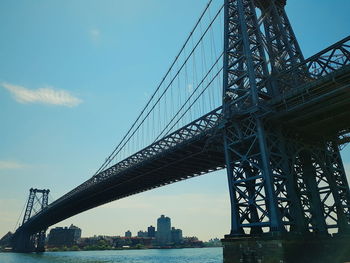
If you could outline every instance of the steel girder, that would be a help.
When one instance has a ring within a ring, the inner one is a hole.
[[[12,244],[14,251],[19,252],[32,252],[34,251],[41,252],[45,250],[46,228],[42,228],[38,231],[32,233],[26,230],[18,230],[22,228],[20,227],[16,231],[12,239]],[[37,189],[31,188],[28,200],[24,217],[22,222],[22,226],[26,225],[27,222],[31,219],[33,211],[38,214],[46,209],[48,205],[48,200],[49,190],[41,189]],[[34,211],[35,202],[39,205],[39,211]]]
[[[222,108],[220,107],[196,120],[120,162],[88,180],[68,193],[49,205],[43,212],[33,217],[23,226],[33,232],[39,231],[41,227],[53,224],[73,215],[102,204],[134,194],[196,176],[206,173],[224,168],[224,162],[222,152],[221,130],[218,127],[222,120]]]
[[[291,152],[295,154],[291,159],[291,163],[293,171],[293,175],[296,181],[298,194],[303,209],[304,217],[308,231],[319,233],[327,233],[329,228],[337,228],[339,233],[344,233],[348,231],[349,225],[350,192],[344,169],[337,144],[333,141],[326,141],[321,138],[291,138]]]
[[[223,111],[225,123],[224,136],[224,146],[231,201],[232,224],[231,235],[259,235],[265,232],[276,232],[281,234],[286,232],[301,233],[309,231],[323,233],[334,227],[340,232],[348,232],[349,220],[349,188],[337,146],[333,141],[319,136],[308,142],[310,135],[285,125],[284,121],[271,121],[270,116],[278,115],[275,106],[284,101],[287,94],[296,94],[296,88],[307,83],[307,79],[312,79],[312,83],[319,86],[323,84],[316,82],[322,77],[349,63],[347,39],[340,45],[330,47],[326,52],[330,53],[327,66],[320,54],[305,61],[291,27],[284,9],[285,1],[226,0],[225,5],[224,90]],[[320,69],[312,72],[308,70],[316,65],[320,65]],[[257,18],[256,7],[260,8],[261,18]],[[264,57],[268,56],[269,65]],[[311,102],[314,97],[307,99]],[[264,35],[260,28],[264,28]]]
[[[40,207],[39,206],[40,211],[35,211],[38,212],[39,212],[46,208],[48,205],[48,195],[50,191],[48,190],[44,190],[33,188],[31,188],[30,191],[28,201],[26,207],[25,213],[23,218],[22,225],[26,223],[30,218],[34,209],[35,200],[39,205]],[[38,197],[38,194],[41,194],[41,197]]]
[[[242,1],[225,1],[225,10],[224,53],[224,101],[223,105],[224,109],[224,114],[231,114],[226,111],[244,112],[250,107],[258,105],[259,100],[266,100],[271,98],[272,92],[267,82],[268,70],[264,53],[262,38],[258,28],[259,28],[254,6],[252,1]],[[225,107],[228,103],[230,107]],[[224,102],[229,101],[229,103]]]
[[[277,74],[276,79],[278,81],[278,85],[287,91],[292,90],[296,87],[306,83],[310,83],[323,77],[329,75],[342,68],[350,64],[350,35],[342,40],[336,43],[316,54],[306,60],[294,65],[290,68],[283,71],[281,71]],[[288,97],[288,93],[283,95]],[[294,78],[289,77],[294,75]]]
[[[215,129],[221,121],[221,106],[187,125],[157,141],[145,148],[116,164],[94,176],[65,195],[56,201],[60,201],[73,195],[76,193],[85,189],[92,185],[97,184],[111,177],[116,176],[125,170],[143,162],[148,161],[161,155],[176,148],[181,147],[183,143],[186,143],[197,136],[201,136]]]
[[[291,87],[287,86],[277,85],[276,81],[281,81],[282,78],[286,78],[290,81],[292,81],[295,87],[299,78],[294,71],[290,74],[277,77],[276,75],[280,72],[288,70],[295,65],[304,61],[303,55],[288,18],[284,8],[286,1],[268,0],[255,0],[256,6],[260,8],[261,14],[259,21],[263,24],[264,32],[262,36],[265,42],[269,60],[271,72],[270,81],[274,91],[274,96],[288,91]],[[304,73],[304,67],[299,70]]]
[[[273,174],[270,161],[272,149],[267,146],[267,135],[262,117],[265,113],[264,108],[264,102],[269,99],[273,93],[271,86],[267,80],[269,76],[260,28],[257,17],[254,2],[250,0],[225,0],[224,67],[224,91],[223,112],[227,123],[224,135],[225,154],[231,201],[232,224],[231,229],[231,234],[238,235],[243,235],[246,229],[250,229],[250,234],[261,234],[266,226],[272,231],[282,232],[283,226],[281,214],[278,206],[279,200],[275,192],[275,183],[280,180],[278,174]]]
[[[30,192],[28,200],[26,207],[25,213],[23,219],[22,224],[26,223],[29,219],[31,215],[34,203],[35,195],[36,192],[35,191],[32,187],[30,190]]]
[[[221,140],[222,134],[216,134],[214,132],[196,137],[181,145],[158,155],[157,158],[151,158],[128,168],[117,174],[97,183],[91,185],[71,196],[52,203],[49,207],[39,214],[33,217],[23,226],[33,232],[39,231],[42,227],[46,227],[79,213],[100,205],[122,198],[168,184],[183,180],[206,173],[224,168],[224,158],[222,152]],[[207,142],[212,139],[216,139],[208,145]],[[220,132],[217,128],[215,131]]]
[[[281,76],[291,74],[291,72],[298,73],[299,81],[300,85],[293,89],[272,99],[269,103],[274,110],[271,118],[278,121],[282,121],[287,125],[294,127],[305,132],[317,135],[322,131],[322,135],[329,140],[334,140],[335,137],[342,137],[350,132],[350,40],[349,36],[311,57],[287,71],[279,73]],[[284,81],[288,78],[278,76],[279,81],[278,84],[292,87],[293,83]],[[341,138],[338,143],[346,143]],[[306,70],[303,74],[300,69]]]

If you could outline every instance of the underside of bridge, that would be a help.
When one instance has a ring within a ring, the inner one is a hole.
[[[45,212],[45,210],[40,214],[40,218],[32,218],[36,222],[31,224],[31,231],[36,232],[44,226],[47,227],[79,213],[106,203],[158,187],[224,168],[224,158],[223,153],[218,151],[215,147],[206,148],[205,144],[208,138],[206,135],[201,138],[197,138],[190,142],[158,157],[142,163],[120,173],[85,189],[59,202],[51,204]]]
[[[92,184],[86,182],[58,200],[51,204],[36,215],[32,217],[16,231],[14,238],[15,241],[13,245],[15,251],[24,252],[35,251],[35,247],[32,236],[54,224],[72,216],[101,205],[119,199],[145,191],[218,170],[224,168],[224,160],[222,140],[222,135],[217,128],[217,118],[210,125],[203,127],[206,131],[204,132],[190,134],[186,132],[186,140],[172,148],[165,147],[157,154],[150,158],[117,172],[112,172],[99,178],[91,178],[99,182]],[[195,125],[190,124],[187,128],[197,130],[198,129],[198,122],[194,121]],[[186,126],[179,131],[175,132],[174,135],[180,133],[186,129]],[[115,171],[116,164],[111,170]]]
[[[346,134],[350,132],[349,118],[350,114],[350,65],[346,65],[340,69],[330,74],[310,83],[306,83],[290,93],[275,99],[271,102],[277,112],[271,117],[277,122],[282,122],[287,126],[295,128],[300,131],[317,136],[318,135],[328,138],[336,137],[339,134]]]

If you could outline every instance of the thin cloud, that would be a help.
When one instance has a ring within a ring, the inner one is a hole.
[[[1,161],[0,159],[0,170],[7,170],[22,169],[26,167],[27,166],[23,164],[15,161]]]
[[[34,90],[28,89],[22,86],[15,85],[7,83],[2,83],[2,86],[9,91],[17,102],[22,103],[39,103],[55,105],[70,107],[74,107],[79,105],[82,101],[81,99],[77,98],[72,95],[67,91],[63,90],[58,90],[50,86],[48,86]]]
[[[95,41],[99,40],[101,34],[99,30],[95,28],[94,28],[89,31],[90,37],[93,38],[91,39]]]

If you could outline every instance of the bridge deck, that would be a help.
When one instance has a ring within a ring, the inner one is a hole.
[[[221,109],[219,108],[175,132],[95,176],[51,204],[40,213],[30,219],[22,228],[33,233],[79,213],[106,203],[161,186],[224,168],[224,159],[222,141],[218,138],[222,136],[217,128],[221,114]]]
[[[333,136],[340,131],[346,133],[350,132],[350,64],[336,71],[310,83],[304,85],[281,97],[274,99],[271,103],[275,110],[273,119],[309,133],[317,134],[321,128],[323,136]]]

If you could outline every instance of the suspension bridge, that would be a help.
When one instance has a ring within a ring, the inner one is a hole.
[[[49,226],[94,207],[135,194],[221,169],[226,169],[231,199],[231,233],[224,238],[224,262],[239,262],[265,258],[265,262],[276,262],[267,260],[268,256],[261,248],[273,255],[272,249],[282,251],[291,242],[298,245],[303,244],[302,239],[327,241],[315,244],[320,248],[329,241],[342,245],[347,242],[350,231],[350,191],[340,153],[342,148],[350,139],[350,36],[305,60],[285,11],[286,0],[210,0],[166,73],[129,130],[92,177],[52,203],[48,203],[48,190],[31,189],[23,221],[12,238],[13,251],[24,252],[43,251],[46,230]],[[34,213],[34,199],[39,202],[40,208]]]

